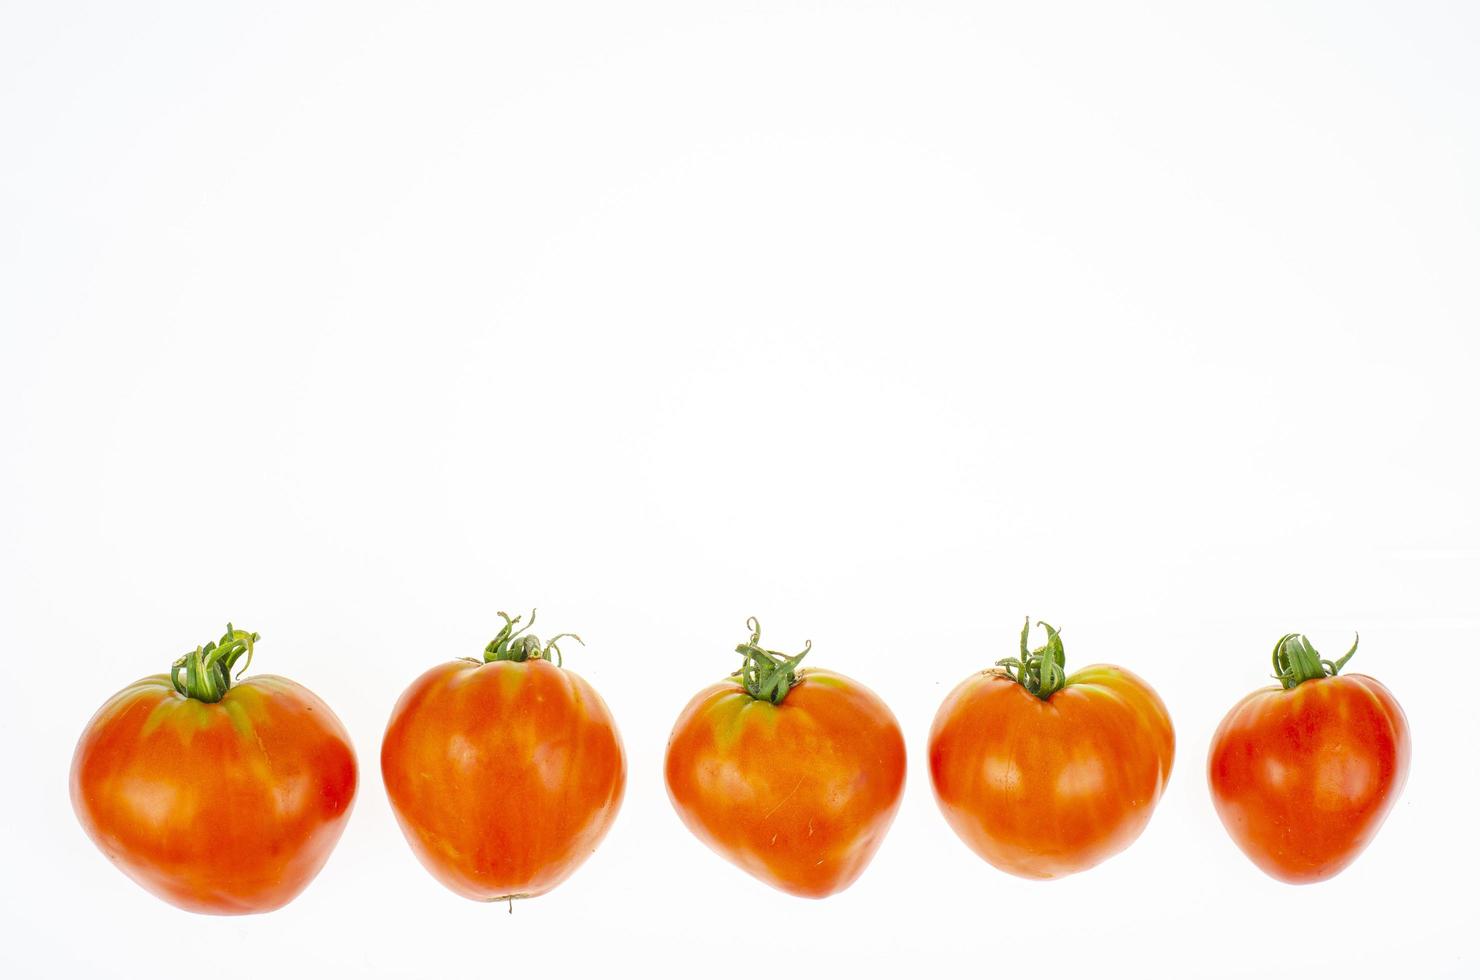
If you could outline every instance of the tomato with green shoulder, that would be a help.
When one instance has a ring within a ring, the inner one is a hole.
[[[246,914],[272,911],[295,898],[322,869],[346,826],[357,790],[357,763],[347,732],[329,707],[306,688],[281,676],[259,675],[235,682],[231,670],[243,656],[242,671],[249,664],[258,635],[229,626],[224,636],[175,661],[170,673],[146,677],[112,696],[89,721],[75,750],[69,786],[74,810],[86,834],[123,873],[166,902],[196,913]]]
[[[973,851],[997,868],[1025,878],[1052,879],[1087,870],[1127,848],[1146,828],[1169,779],[1175,752],[1175,735],[1167,709],[1150,685],[1124,667],[1098,664],[1067,674],[1063,641],[1057,629],[1045,626],[1049,637],[1044,647],[1028,650],[1029,624],[1024,621],[1018,658],[1006,658],[964,680],[946,697],[933,722],[928,745],[932,783],[940,809],[955,832]]]
[[[505,624],[480,658],[457,659],[433,666],[410,684],[393,709],[381,745],[381,770],[390,805],[413,853],[431,875],[455,893],[476,901],[509,901],[543,895],[563,882],[592,855],[615,821],[625,792],[627,760],[615,722],[603,699],[584,678],[564,666],[558,641],[579,636],[564,633],[542,643],[519,618],[500,613]]]
[[[906,747],[897,720],[881,698],[862,684],[836,672],[800,667],[811,646],[795,656],[761,648],[759,622],[750,619],[751,639],[736,648],[746,659],[731,678],[703,688],[683,709],[671,732],[665,763],[665,781],[674,807],[685,826],[708,847],[759,880],[791,895],[824,898],[848,887],[862,874],[882,843],[900,804],[906,769]]]

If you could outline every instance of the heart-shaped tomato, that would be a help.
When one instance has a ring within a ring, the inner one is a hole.
[[[821,898],[843,890],[857,879],[879,848],[899,806],[907,764],[904,740],[892,712],[878,696],[858,682],[827,670],[798,669],[809,648],[794,657],[760,648],[759,624],[751,619],[751,640],[736,649],[747,657],[737,677],[701,690],[680,714],[669,741],[665,772],[670,799],[686,826],[710,848],[765,883],[797,896]]]

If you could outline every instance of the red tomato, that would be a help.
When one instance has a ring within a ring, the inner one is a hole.
[[[1027,622],[1021,636],[1021,656],[970,677],[950,693],[938,711],[928,740],[931,774],[937,802],[950,825],[967,845],[996,868],[1027,878],[1051,879],[1086,870],[1128,847],[1144,831],[1169,777],[1174,757],[1174,732],[1166,708],[1152,689],[1132,672],[1099,664],[1065,676],[1063,642],[1050,626],[1047,646],[1029,652]]]
[[[670,737],[666,760],[666,781],[671,801],[687,828],[709,847],[761,881],[794,895],[818,899],[842,890],[855,881],[878,850],[899,806],[905,777],[906,753],[902,734],[890,709],[870,690],[841,675],[822,670],[797,671],[810,647],[794,657],[759,648],[759,623],[751,619],[752,639],[736,649],[747,657],[735,680],[722,681],[699,692],[681,713]]]
[[[543,645],[533,636],[514,628],[521,618],[502,614],[506,624],[479,660],[457,660],[434,667],[415,680],[396,704],[385,732],[381,755],[382,774],[393,811],[415,855],[432,875],[453,891],[473,900],[492,901],[539,896],[564,881],[594,852],[615,819],[625,791],[625,755],[613,718],[599,695],[584,679],[549,660],[563,634]]]
[[[1407,774],[1411,750],[1406,716],[1390,692],[1374,678],[1356,674],[1337,676],[1356,648],[1334,663],[1322,660],[1304,636],[1291,634],[1281,638],[1274,651],[1275,671],[1283,686],[1259,689],[1241,700],[1219,725],[1211,744],[1208,766],[1209,783],[1217,813],[1236,844],[1266,873],[1286,883],[1305,883],[1328,879],[1346,868],[1373,839],[1402,790]]]
[[[323,867],[346,825],[356,791],[356,759],[346,731],[327,705],[302,686],[281,677],[261,675],[233,685],[230,670],[240,655],[250,657],[257,635],[228,627],[225,637],[176,661],[171,674],[146,677],[115,695],[91,719],[76,748],[71,771],[71,799],[87,836],[128,876],[159,897],[188,911],[221,914],[257,913],[276,909],[296,897]]]

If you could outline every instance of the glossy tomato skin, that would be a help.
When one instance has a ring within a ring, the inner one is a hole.
[[[1383,684],[1363,674],[1345,674],[1305,681],[1289,690],[1271,686],[1248,695],[1225,717],[1213,737],[1208,762],[1209,783],[1217,813],[1236,844],[1266,873],[1286,883],[1306,883],[1324,880],[1344,870],[1370,843],[1398,798],[1406,780],[1411,752],[1408,725],[1401,707]]]
[[[71,797],[75,812],[88,836],[125,874],[159,897],[187,911],[218,914],[262,913],[281,907],[299,894],[323,867],[348,822],[357,786],[356,760],[347,732],[328,706],[305,688],[285,678],[260,674],[232,686],[218,703],[208,703],[178,694],[165,674],[145,678],[115,695],[93,716],[76,747],[71,772]]]
[[[478,662],[458,660],[429,669],[406,690],[392,712],[382,745],[381,762],[385,786],[399,824],[418,859],[434,877],[459,895],[481,901],[540,896],[565,880],[591,855],[611,827],[623,800],[626,778],[625,754],[614,720],[599,694],[578,675],[544,660]]]
[[[857,879],[877,851],[900,805],[906,770],[906,749],[899,726],[888,706],[869,689],[841,675],[823,670],[808,670],[779,705],[754,698],[738,683],[725,680],[698,693],[682,712],[671,734],[666,757],[666,782],[671,801],[686,826],[710,848],[765,883],[793,895],[818,899],[845,889]]]
[[[1052,879],[1087,870],[1129,846],[1143,832],[1169,779],[1175,752],[1175,734],[1164,703],[1142,679],[1121,668],[1097,664],[1070,675],[1065,686],[1043,702],[1001,671],[989,670],[971,676],[948,695],[934,720],[928,743],[932,782],[938,803],[949,824],[971,849],[997,868],[1025,878]]]

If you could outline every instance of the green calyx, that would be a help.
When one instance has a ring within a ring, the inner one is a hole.
[[[501,611],[497,613],[506,623],[484,650],[483,662],[507,661],[524,662],[531,660],[551,661],[552,652],[557,666],[563,666],[563,656],[557,642],[567,638],[573,639],[584,646],[583,640],[574,633],[557,634],[542,644],[538,637],[526,632],[534,625],[537,610],[532,610],[528,624],[516,629],[522,618],[518,616],[512,617]]]
[[[1305,635],[1291,633],[1281,637],[1274,649],[1272,659],[1276,678],[1287,691],[1308,680],[1336,676],[1356,652],[1359,641],[1358,633],[1352,646],[1346,654],[1336,661],[1322,659]]]
[[[779,705],[791,690],[804,679],[798,671],[801,662],[811,649],[811,640],[807,641],[804,649],[799,654],[789,655],[760,647],[760,625],[758,619],[750,617],[745,625],[752,631],[749,641],[736,646],[736,651],[746,657],[741,667],[729,675],[737,678],[751,697]]]
[[[1047,630],[1048,638],[1044,646],[1031,651],[1027,648],[1031,621],[1026,617],[1020,638],[1020,657],[997,660],[996,665],[1009,677],[1035,696],[1045,701],[1064,687],[1067,681],[1064,647],[1058,629],[1040,621],[1038,625]]]
[[[208,703],[219,702],[233,684],[231,669],[244,654],[246,659],[236,676],[237,680],[250,664],[255,642],[260,639],[259,634],[236,629],[228,622],[225,634],[217,641],[200,646],[173,662],[169,677],[177,692],[184,696]]]

